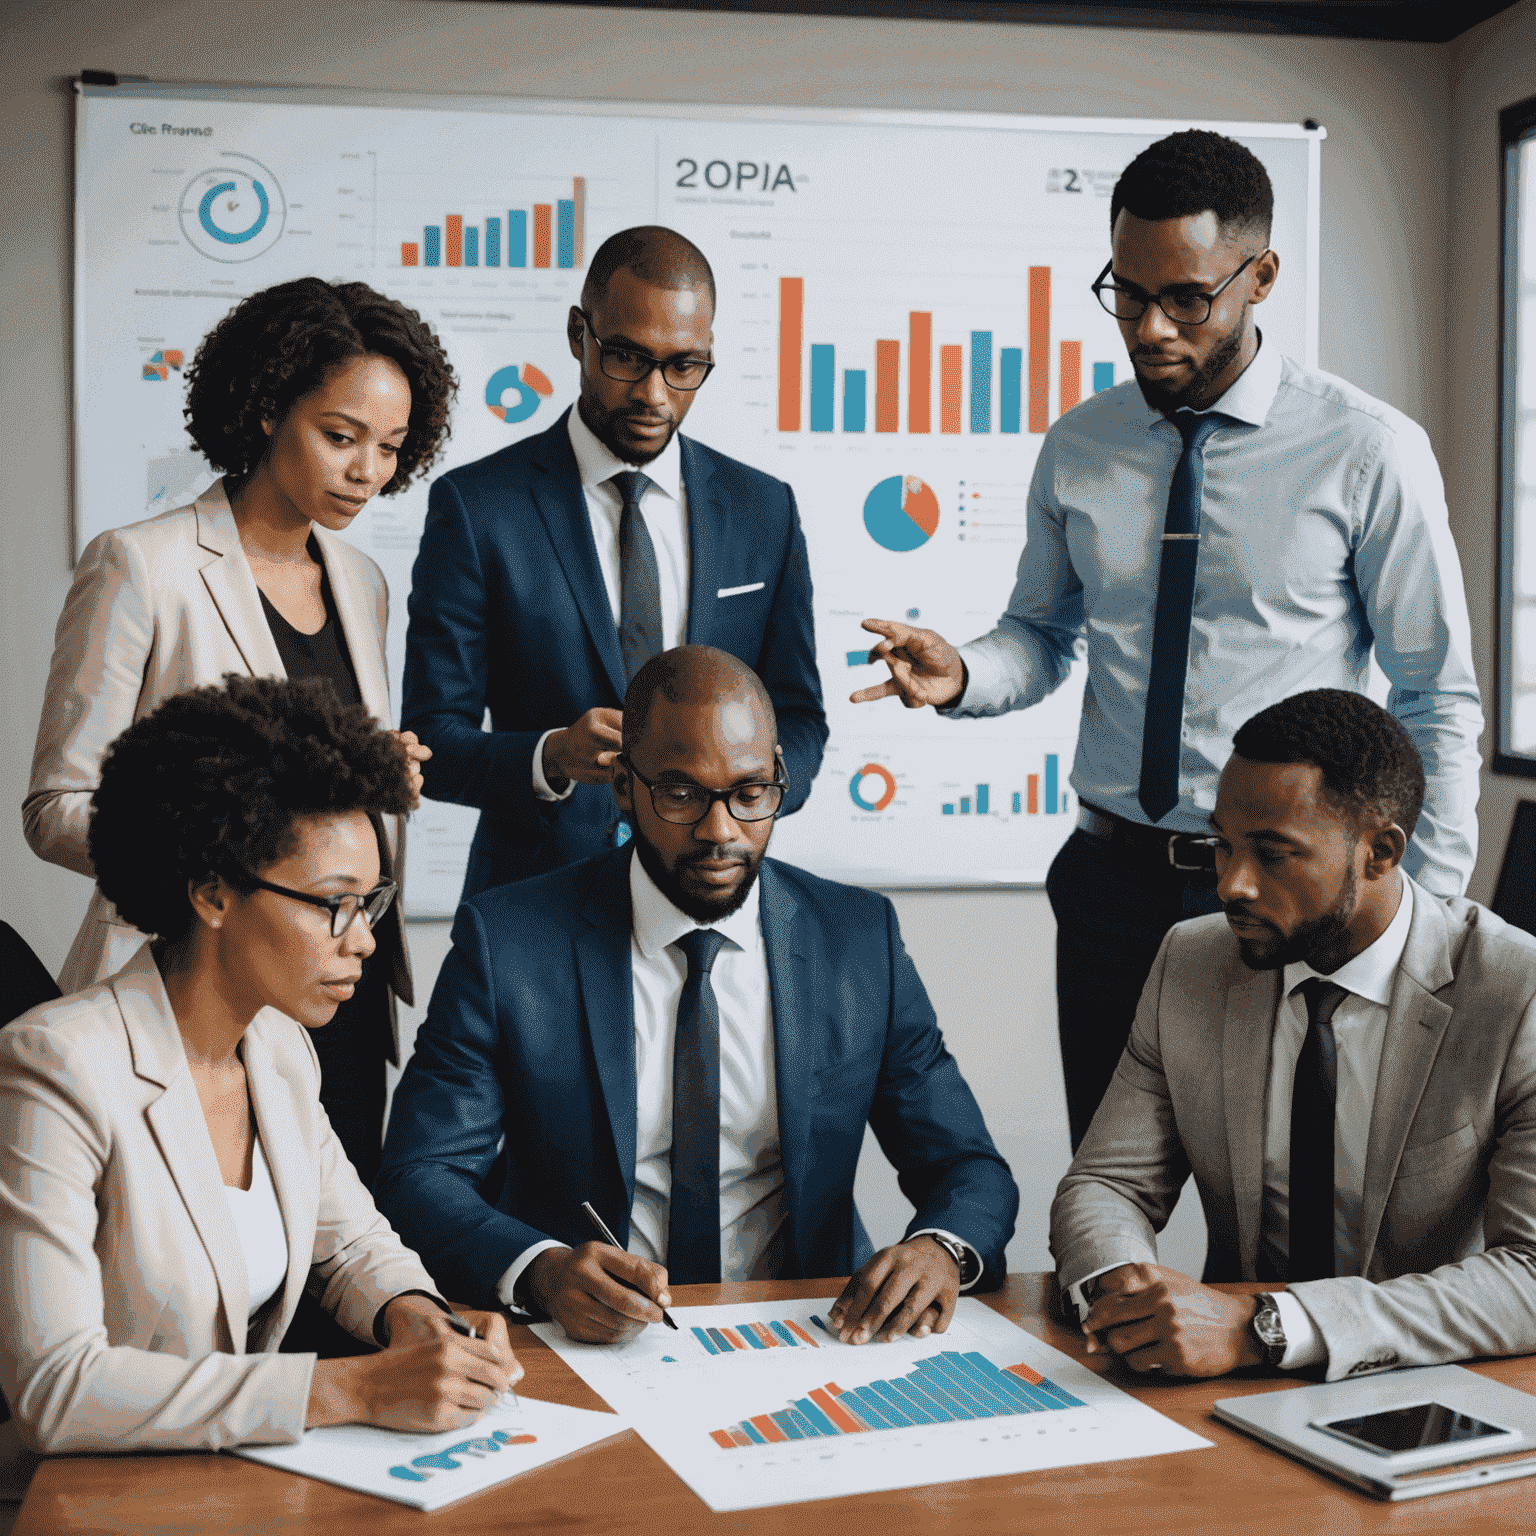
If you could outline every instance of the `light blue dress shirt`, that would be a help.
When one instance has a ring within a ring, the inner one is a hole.
[[[1332,375],[1310,370],[1262,344],[1254,362],[1211,408],[1231,418],[1206,444],[1200,544],[1184,701],[1179,804],[1157,823],[1160,829],[1204,834],[1235,731],[1262,708],[1301,691],[1327,687],[1366,692],[1371,649],[1391,685],[1387,706],[1407,727],[1424,761],[1427,798],[1403,865],[1423,887],[1442,896],[1461,894],[1475,862],[1481,712],[1462,577],[1449,527],[1442,480],[1426,433],[1408,417]],[[1032,706],[1062,682],[1085,636],[1088,674],[1072,783],[1081,801],[1145,825],[1137,796],[1162,534],[1171,480],[1183,445],[1177,427],[1146,403],[1134,380],[1085,400],[1050,427],[1035,468],[1016,586],[996,629],[960,650],[969,671],[966,692],[945,714],[983,717]]]

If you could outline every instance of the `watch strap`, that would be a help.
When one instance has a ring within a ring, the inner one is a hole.
[[[1260,1350],[1264,1363],[1271,1367],[1279,1367],[1287,1350],[1287,1341],[1280,1313],[1273,1294],[1259,1292],[1256,1296],[1256,1309],[1249,1326],[1249,1332]]]

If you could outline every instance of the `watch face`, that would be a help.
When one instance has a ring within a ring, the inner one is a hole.
[[[1263,1306],[1255,1315],[1253,1322],[1254,1331],[1261,1342],[1267,1346],[1284,1348],[1287,1341],[1277,1310],[1269,1306]]]

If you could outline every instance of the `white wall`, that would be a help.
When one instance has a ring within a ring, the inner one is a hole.
[[[11,722],[12,744],[0,759],[0,911],[56,969],[86,905],[85,880],[34,860],[21,838],[19,816],[52,635],[68,582],[70,106],[60,79],[92,66],[168,80],[293,83],[594,98],[1297,121],[1314,116],[1329,129],[1323,153],[1322,363],[1421,420],[1444,456],[1448,176],[1449,53],[1435,46],[1274,37],[623,10],[422,0],[240,0],[7,0],[0,42],[0,183],[7,215],[0,265],[0,417],[5,427],[6,491],[0,505],[0,591],[8,663],[0,668],[0,716]],[[1046,1268],[1045,1209],[1068,1154],[1055,1032],[1051,916],[1043,892],[898,895],[906,940],[1023,1193],[1014,1267]],[[860,1198],[876,1240],[896,1234],[905,1208],[883,1168],[865,1163]],[[429,985],[446,943],[445,925],[417,925],[412,941],[422,982]],[[1185,1212],[1164,1257],[1198,1265],[1199,1227]]]

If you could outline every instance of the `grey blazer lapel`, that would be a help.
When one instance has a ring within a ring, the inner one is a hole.
[[[233,1353],[244,1353],[248,1305],[248,1282],[238,1233],[223,1190],[223,1181],[171,1006],[146,945],[113,985],[128,1039],[136,1075],[163,1088],[163,1092],[146,1106],[145,1115],[175,1185],[204,1246],[216,1278]]]
[[[212,557],[202,562],[200,573],[208,593],[252,676],[286,676],[285,670],[262,609],[259,592],[242,549],[222,479],[195,501],[198,545]]]
[[[1434,995],[1453,983],[1449,915],[1436,897],[1413,885],[1414,907],[1408,937],[1392,990],[1368,1138],[1361,1215],[1359,1274],[1367,1274],[1402,1151],[1453,1011],[1451,1007]]]
[[[1262,1215],[1264,1182],[1263,1163],[1266,1112],[1275,1019],[1279,996],[1280,972],[1249,970],[1234,958],[1238,973],[1228,993],[1222,1044],[1223,1098],[1242,1275],[1255,1276]]]

